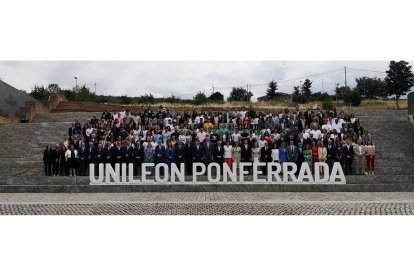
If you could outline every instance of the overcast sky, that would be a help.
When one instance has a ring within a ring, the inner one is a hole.
[[[0,78],[4,81],[15,87],[29,92],[34,85],[47,85],[51,83],[58,83],[63,89],[72,89],[75,85],[75,75],[78,79],[78,86],[85,85],[94,90],[94,83],[96,83],[97,94],[138,96],[147,93],[151,93],[157,97],[174,95],[183,98],[191,98],[197,91],[203,91],[208,95],[212,92],[213,86],[227,97],[232,86],[241,86],[252,85],[253,99],[265,95],[266,83],[272,80],[279,81],[279,91],[289,93],[293,92],[293,86],[299,85],[307,76],[338,69],[337,71],[308,78],[313,81],[312,92],[323,91],[333,94],[335,83],[344,84],[344,66],[348,66],[347,77],[348,85],[352,87],[355,83],[355,77],[370,76],[385,77],[384,73],[356,70],[359,69],[386,72],[390,61],[0,61]]]

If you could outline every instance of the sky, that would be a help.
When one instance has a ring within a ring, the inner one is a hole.
[[[388,69],[389,61],[0,61],[0,79],[5,82],[19,89],[30,91],[34,85],[42,85],[46,86],[50,83],[57,83],[62,89],[72,89],[75,85],[75,75],[78,79],[78,86],[85,85],[94,91],[96,82],[96,93],[106,95],[118,95],[139,96],[150,92],[156,97],[166,97],[172,95],[186,99],[191,99],[198,91],[202,91],[209,95],[214,91],[220,91],[226,98],[233,87],[251,85],[254,101],[259,97],[265,95],[268,81],[274,80],[278,82],[279,92],[292,93],[293,86],[297,86],[308,77],[313,82],[312,87],[313,92],[323,91],[333,95],[336,82],[344,86],[345,78],[345,65],[347,69],[347,84],[351,87],[355,85],[355,78],[365,76],[385,78],[384,72]]]

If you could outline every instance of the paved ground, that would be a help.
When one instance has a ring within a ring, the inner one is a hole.
[[[242,192],[216,193],[212,192],[200,193],[192,192],[190,193],[113,193],[107,194],[103,193],[63,194],[0,194],[0,215],[7,215],[410,215],[414,214],[414,193],[303,193],[250,193]]]

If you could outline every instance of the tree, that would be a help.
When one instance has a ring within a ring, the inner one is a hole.
[[[313,82],[308,79],[305,79],[304,84],[302,86],[302,92],[308,100],[309,99],[310,99],[312,93],[311,88]]]
[[[194,100],[194,104],[198,105],[205,104],[207,101],[208,100],[206,96],[203,92],[200,91],[195,95]]]
[[[355,89],[351,90],[353,91],[348,91],[344,92],[342,96],[345,104],[348,105],[357,106],[361,104],[362,100],[361,94]]]
[[[224,102],[224,95],[218,91],[215,92],[209,96],[209,100],[213,102],[220,102],[220,103]]]
[[[268,87],[269,87],[266,91],[267,99],[270,100],[275,100],[277,94],[276,93],[276,92],[278,88],[277,82],[273,81],[269,82]]]
[[[335,93],[337,98],[342,99],[343,99],[343,95],[346,93],[350,93],[351,91],[351,89],[347,86],[337,86],[335,89]]]
[[[382,97],[380,98],[386,97],[387,92],[386,85],[385,81],[379,78],[361,77],[362,78],[357,78],[355,79],[356,83],[356,85],[355,89],[365,98],[373,98]]]
[[[294,86],[294,90],[292,96],[292,101],[295,102],[302,103],[306,103],[307,99],[300,93],[300,87],[298,86]]]
[[[45,101],[49,100],[50,94],[50,93],[43,85],[41,86],[35,85],[32,89],[30,93],[30,95],[34,98],[39,101]]]
[[[385,79],[388,91],[388,95],[394,95],[397,103],[397,109],[399,109],[399,100],[402,95],[406,95],[414,85],[414,75],[408,62],[402,60],[398,62],[392,60],[389,65],[389,70],[386,71],[387,75]]]
[[[48,91],[51,93],[58,93],[62,90],[61,89],[58,84],[52,83],[48,85],[47,90]]]
[[[228,101],[243,101],[250,102],[251,98],[253,95],[254,94],[250,91],[247,91],[247,90],[241,87],[233,87],[229,97],[228,96]]]

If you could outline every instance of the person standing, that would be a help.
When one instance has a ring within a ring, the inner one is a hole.
[[[78,161],[79,157],[78,152],[76,149],[75,150],[73,144],[70,144],[68,149],[65,154],[65,158],[69,168],[69,175],[74,177],[75,175],[76,177],[76,170],[78,167]]]
[[[263,148],[261,148],[260,155],[260,161],[267,164],[265,165],[263,168],[263,173],[266,174],[267,174],[267,165],[268,163],[272,161],[272,151],[269,146],[267,141],[265,144]]]
[[[211,141],[210,143],[210,139],[207,135],[203,144],[204,152],[204,156],[203,156],[206,167],[212,162],[213,162],[214,158],[214,145]]]
[[[333,144],[332,139],[330,139],[328,140],[327,153],[327,163],[329,167],[329,173],[331,173],[333,168],[334,162],[335,164],[336,154],[336,149]]]
[[[59,157],[60,151],[59,144],[56,144],[54,149],[52,151],[52,175],[55,176],[59,175]]]
[[[311,149],[312,153],[312,171],[313,175],[315,173],[314,169],[315,167],[315,163],[319,161],[318,150],[318,146],[316,144],[316,140],[312,140],[312,145]]]
[[[308,163],[310,170],[313,171],[312,153],[312,152],[310,144],[306,144],[306,148],[304,152],[304,160],[307,164]]]
[[[193,154],[193,147],[191,138],[186,140],[185,149],[185,161],[186,171],[187,175],[192,175]]]
[[[224,162],[231,168],[232,168],[233,160],[232,155],[232,151],[233,147],[230,143],[230,141],[228,138],[226,141],[226,145],[224,145]]]
[[[221,142],[219,139],[217,142],[216,148],[215,146],[214,152],[215,162],[219,164],[221,168],[223,167],[224,159],[224,155],[225,153],[224,148],[221,144]]]
[[[319,162],[326,163],[327,159],[327,148],[326,148],[324,143],[322,142],[323,141],[319,142],[318,154],[318,158]],[[322,167],[320,167],[320,173],[323,174],[324,172],[324,168]]]
[[[43,159],[45,174],[47,176],[51,176],[51,167],[53,160],[53,151],[51,146],[49,145],[48,144],[46,148],[44,151]]]
[[[175,155],[175,151],[172,145],[172,143],[170,140],[167,144],[166,155],[166,161],[168,168],[168,174],[171,175],[171,164],[174,163],[175,165],[175,159],[176,159]]]
[[[374,175],[375,167],[375,147],[373,144],[372,140],[369,140],[367,143],[366,147],[365,145],[365,155],[367,163],[368,176],[369,175]]]
[[[352,175],[352,165],[353,157],[354,153],[353,148],[351,144],[351,141],[348,137],[346,140],[346,144],[344,145],[342,150],[343,154],[344,161],[345,175]]]
[[[236,165],[237,170],[241,169],[240,168],[241,156],[241,148],[239,144],[239,141],[237,141],[232,149],[232,163],[235,163]]]
[[[142,168],[142,164],[144,159],[144,147],[142,146],[140,141],[137,141],[134,148],[134,175],[137,176],[140,174]]]
[[[367,176],[367,172],[365,170],[365,166],[366,160],[364,160],[365,156],[365,148],[362,144],[362,139],[358,139],[357,141],[357,145],[353,147],[354,154],[354,158],[355,170],[356,174],[366,174]]]
[[[250,141],[247,139],[244,140],[244,144],[241,148],[241,160],[239,161],[246,163],[251,163],[253,160],[252,154],[252,150],[248,143]],[[250,175],[251,167],[248,167],[247,171]]]
[[[252,150],[252,161],[256,163],[260,161],[260,154],[261,150],[259,146],[258,142],[254,142],[254,144]]]
[[[288,162],[287,155],[286,142],[282,142],[281,147],[279,149],[279,160],[281,165],[283,165],[283,163]]]
[[[298,148],[294,145],[294,141],[292,140],[290,140],[290,144],[288,148],[287,149],[287,158],[288,162],[291,162],[296,163],[296,162],[298,158]]]

